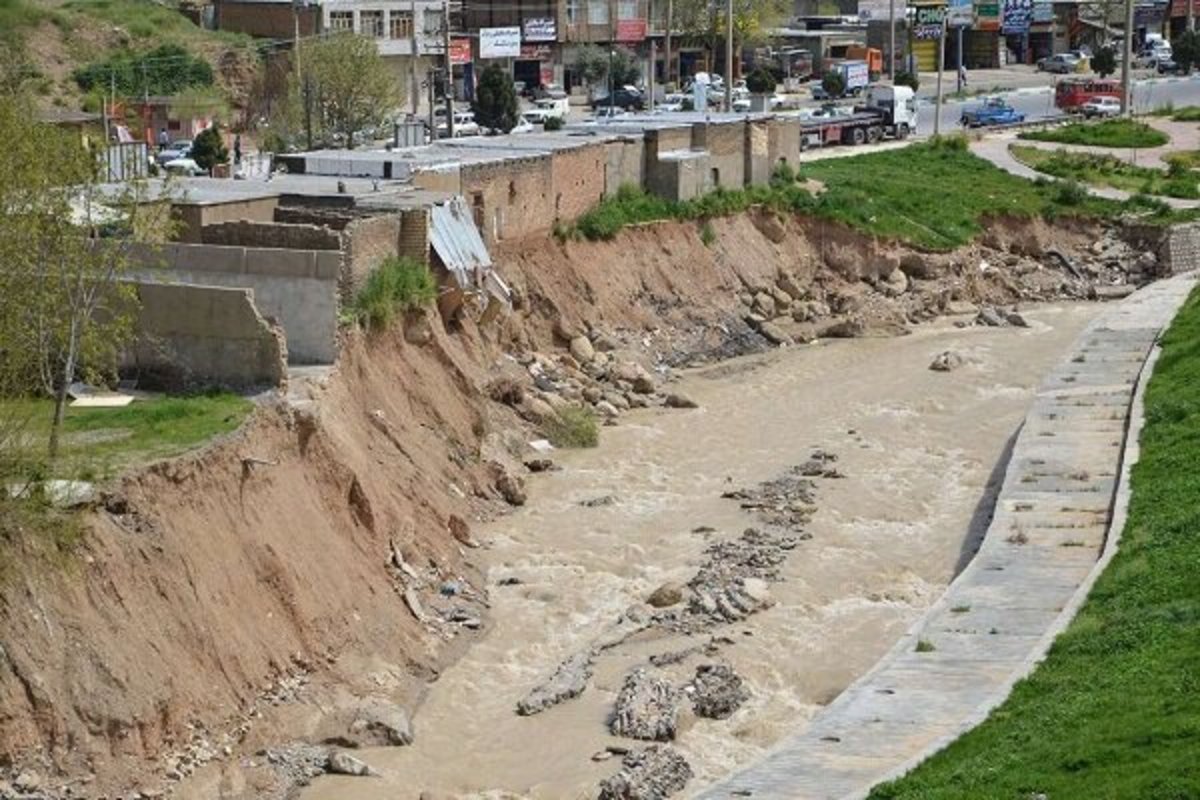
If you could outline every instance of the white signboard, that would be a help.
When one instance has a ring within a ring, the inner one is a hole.
[[[519,27],[487,28],[479,29],[480,59],[505,58],[515,58],[520,55],[521,31]]]
[[[524,32],[523,37],[525,42],[552,42],[557,39],[555,18],[527,18],[524,22]]]
[[[946,15],[947,25],[952,28],[957,27],[968,27],[972,25],[973,21],[973,5],[971,0],[949,0]]]

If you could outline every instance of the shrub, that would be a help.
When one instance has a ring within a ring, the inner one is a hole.
[[[359,323],[373,329],[383,328],[392,320],[397,311],[405,311],[418,308],[434,300],[437,294],[436,282],[426,265],[410,258],[389,257],[373,270],[355,296],[350,310],[352,318]]]
[[[921,639],[916,643],[915,652],[922,653],[931,652],[936,649],[932,643],[925,639]]]
[[[764,68],[759,68],[748,75],[746,81],[747,89],[754,94],[768,94],[773,93],[777,85],[774,75]]]
[[[1104,79],[1115,72],[1117,68],[1117,60],[1114,48],[1110,47],[1103,47],[1098,50],[1091,60],[1091,65],[1094,71]]]
[[[219,124],[214,122],[212,126],[201,132],[194,141],[190,156],[202,170],[210,171],[218,164],[226,163],[229,157],[229,153],[221,136]]]
[[[557,447],[570,448],[586,448],[598,446],[599,430],[595,413],[590,409],[583,406],[571,406],[560,411],[543,423],[543,432],[547,439]]]
[[[774,169],[771,176],[771,185],[777,187],[783,187],[794,183],[797,179],[797,172],[790,164],[785,161],[781,161]]]
[[[545,131],[557,131],[562,129],[565,125],[565,121],[562,117],[554,116],[545,119],[543,127]]]
[[[916,91],[919,89],[919,78],[917,74],[905,71],[901,71],[896,73],[893,80],[893,84],[897,86],[907,86]]]
[[[1077,181],[1072,179],[1067,179],[1059,182],[1054,195],[1054,201],[1059,204],[1069,206],[1078,206],[1085,202],[1088,196],[1088,193],[1085,187]]]
[[[492,64],[485,69],[480,79],[473,108],[476,121],[482,127],[507,133],[518,123],[518,106],[516,93],[510,75],[497,64]]]
[[[711,221],[705,220],[701,225],[699,233],[702,243],[707,247],[711,247],[716,241],[717,237],[717,233],[712,225]]]
[[[845,80],[841,72],[829,71],[824,74],[821,81],[821,85],[825,92],[831,97],[841,97],[845,91]]]

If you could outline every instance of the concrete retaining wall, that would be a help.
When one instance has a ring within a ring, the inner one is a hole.
[[[244,289],[183,285],[140,284],[137,289],[141,305],[137,320],[135,341],[123,358],[123,367],[152,374],[171,387],[221,386],[237,390],[282,385],[286,375],[286,348],[282,332],[262,317],[255,306],[252,291]]]
[[[195,244],[170,244],[159,248],[145,248],[133,254],[144,266],[133,271],[133,276],[141,283],[182,284],[250,289],[259,312],[278,321],[286,332],[289,362],[296,364],[329,364],[335,361],[338,305],[338,281],[341,270],[341,253],[333,251],[271,249]]]

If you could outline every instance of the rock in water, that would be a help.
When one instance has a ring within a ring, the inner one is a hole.
[[[495,487],[505,501],[514,506],[523,506],[527,499],[523,481],[506,470],[502,470],[496,480]]]
[[[1001,311],[1008,324],[1017,327],[1029,328],[1029,324],[1021,314],[1015,311]]]
[[[411,722],[405,709],[389,701],[381,699],[372,699],[362,703],[351,726],[351,733],[369,732],[374,738],[375,742],[395,746],[403,746],[411,744],[414,738]]]
[[[592,651],[584,651],[573,656],[562,663],[548,680],[534,688],[527,696],[518,702],[517,709],[518,714],[524,716],[533,715],[573,697],[577,696],[583,692],[592,673]]]
[[[961,367],[964,363],[963,357],[954,351],[944,351],[935,357],[929,367],[930,370],[944,372],[949,372]]]
[[[610,729],[614,735],[650,741],[668,741],[675,738],[677,724],[679,695],[668,681],[652,676],[643,669],[638,669],[628,675],[618,696]]]
[[[586,364],[592,361],[595,357],[595,351],[592,342],[585,336],[580,335],[572,339],[569,347],[571,355],[581,364]]]
[[[337,751],[329,753],[327,764],[327,769],[329,773],[356,776],[366,776],[378,774],[372,768],[362,761],[344,752]]]
[[[734,713],[749,697],[749,693],[740,677],[727,665],[706,664],[698,666],[693,683],[695,690],[692,700],[695,713],[702,718],[723,719]]]
[[[1008,324],[1004,316],[993,307],[984,307],[978,313],[974,321],[976,325],[981,325],[991,327],[1002,327]]]
[[[690,765],[677,751],[666,745],[655,745],[630,753],[623,758],[621,770],[615,775],[603,781],[600,786],[599,800],[664,800],[682,790],[693,775]]]
[[[664,405],[670,408],[683,409],[691,409],[698,408],[698,404],[693,400],[686,396],[678,393],[669,393],[664,400]]]
[[[684,593],[684,587],[680,584],[672,582],[668,582],[660,586],[647,598],[646,602],[650,605],[656,608],[663,608],[678,604],[683,601]]]
[[[759,324],[758,331],[767,341],[773,344],[782,346],[787,345],[792,343],[792,338],[777,325],[775,323],[764,321]]]

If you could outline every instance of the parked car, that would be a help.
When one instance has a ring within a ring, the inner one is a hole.
[[[1050,73],[1063,74],[1069,74],[1075,72],[1079,59],[1072,54],[1068,53],[1063,53],[1046,57],[1038,60],[1036,65],[1038,70]]]
[[[626,85],[615,89],[611,96],[606,96],[595,99],[592,104],[594,109],[610,107],[615,107],[625,110],[641,110],[645,104],[642,92],[635,87]]]
[[[1117,98],[1109,97],[1097,97],[1083,104],[1080,108],[1081,113],[1087,118],[1103,118],[1120,116],[1121,110],[1121,102]]]
[[[203,175],[207,174],[191,157],[179,157],[164,162],[160,162],[163,168],[167,173],[175,175],[181,175],[190,177]]]
[[[473,111],[455,111],[454,118],[454,138],[481,135],[482,130],[474,118]],[[445,138],[447,134],[447,126],[444,108],[437,108],[435,112],[436,127],[438,138]]]
[[[176,140],[158,152],[155,158],[159,164],[164,166],[169,162],[174,160],[187,158],[191,152],[193,144],[192,140]]]
[[[1026,116],[1022,113],[1016,110],[1001,97],[993,97],[985,100],[981,105],[974,108],[964,110],[959,123],[967,127],[983,127],[1012,124],[1023,122]]]
[[[1180,65],[1170,56],[1158,58],[1156,65],[1156,69],[1159,75],[1172,74],[1178,74],[1182,72]]]

